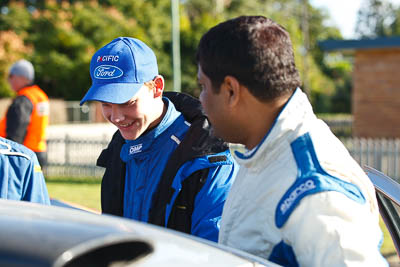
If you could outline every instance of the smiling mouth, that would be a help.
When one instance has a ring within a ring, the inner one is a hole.
[[[132,126],[132,125],[136,125],[134,126],[139,127],[140,125],[140,123],[138,121],[134,121],[126,124],[118,124],[118,127],[121,128],[128,128]]]

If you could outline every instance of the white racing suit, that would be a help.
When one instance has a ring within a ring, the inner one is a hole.
[[[331,132],[328,126],[316,117],[306,96],[301,90],[297,89],[276,120],[271,129],[257,147],[244,153],[234,152],[235,158],[241,166],[224,207],[219,236],[219,242],[225,245],[243,250],[285,266],[387,266],[387,262],[381,255],[379,250],[383,237],[379,224],[379,213],[373,185],[360,167],[350,155],[344,146]]]

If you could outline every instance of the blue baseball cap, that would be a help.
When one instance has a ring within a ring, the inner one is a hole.
[[[92,100],[117,104],[125,103],[129,100],[137,93],[144,83],[153,80],[158,74],[157,60],[153,51],[144,43],[138,39],[127,37],[120,37],[115,39],[97,51],[92,57],[90,65],[90,74],[92,81],[92,85],[81,101],[80,105]]]

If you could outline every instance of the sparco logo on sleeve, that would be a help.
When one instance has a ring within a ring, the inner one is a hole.
[[[142,150],[142,144],[140,144],[136,145],[130,146],[129,153],[130,155],[138,153],[142,151],[141,148]]]
[[[306,180],[306,181],[302,183],[293,190],[290,194],[283,202],[280,206],[280,211],[281,209],[282,214],[286,213],[286,212],[293,204],[297,198],[306,192],[315,188],[316,188],[316,186],[313,180]]]
[[[97,67],[96,67],[93,74],[94,74],[94,77],[98,79],[113,79],[121,77],[123,75],[123,71],[119,68],[115,66],[109,65],[101,65]]]

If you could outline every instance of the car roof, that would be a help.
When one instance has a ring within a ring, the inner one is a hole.
[[[81,210],[50,206],[20,201],[15,201],[0,199],[0,266],[87,266],[92,261],[97,261],[95,266],[109,266],[113,263],[117,262],[126,266],[133,262],[137,266],[255,266],[261,264],[268,266],[277,266],[277,265],[232,249],[223,250],[215,248],[216,244],[168,229],[139,222],[109,215],[100,215]]]

